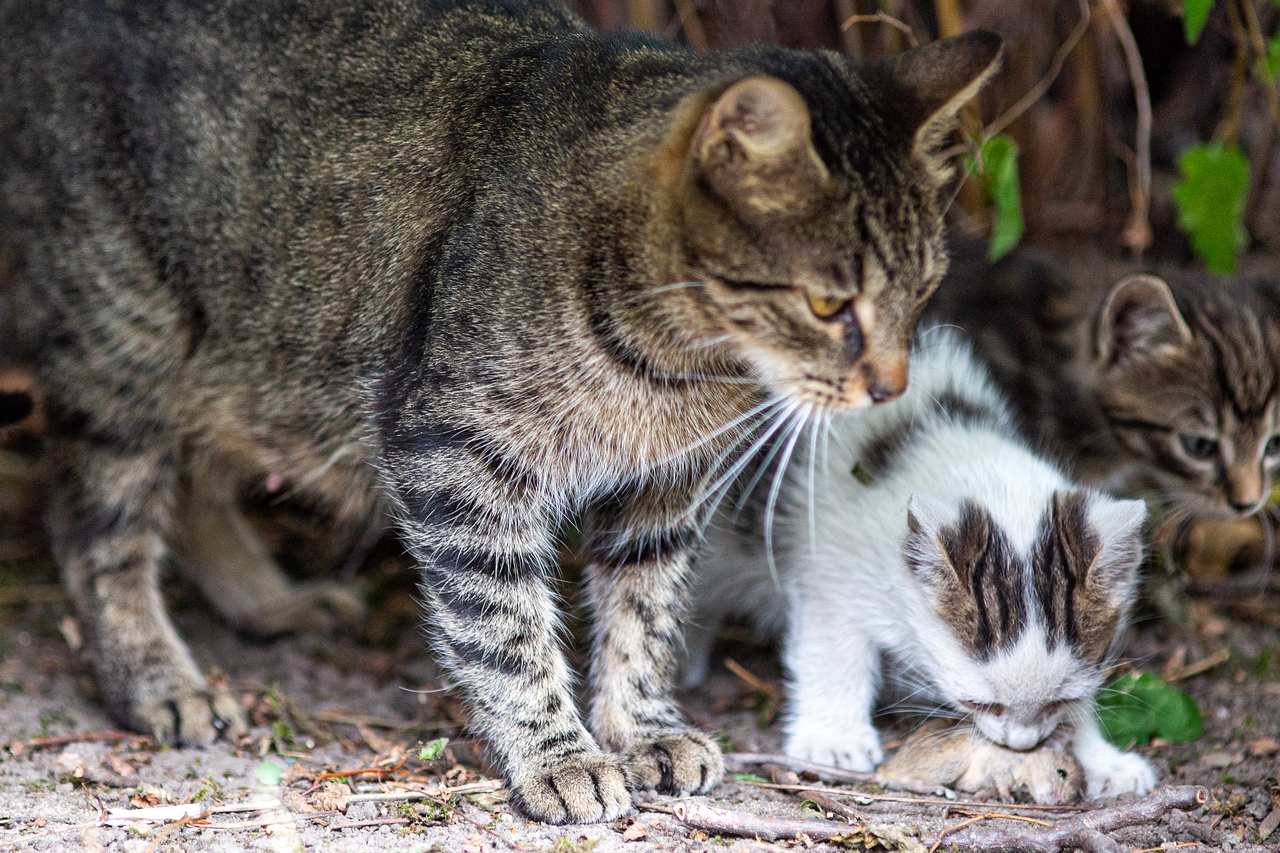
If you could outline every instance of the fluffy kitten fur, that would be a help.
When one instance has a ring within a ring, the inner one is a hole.
[[[790,468],[773,537],[776,577],[770,565],[757,512],[736,527],[730,509],[715,518],[705,554],[698,562],[686,684],[700,680],[718,623],[727,614],[747,615],[762,629],[781,634],[789,689],[785,728],[788,755],[868,771],[883,757],[872,719],[885,665],[890,676],[912,686],[912,703],[934,703],[970,718],[979,731],[998,744],[1021,750],[1035,747],[1065,721],[1075,728],[1074,747],[1091,795],[1148,790],[1155,773],[1142,757],[1120,753],[1100,736],[1093,710],[1115,639],[1126,624],[1142,552],[1140,530],[1146,507],[1079,488],[1015,437],[1009,406],[965,345],[946,329],[925,334],[911,361],[912,383],[901,399],[858,417],[834,420],[829,449],[808,449]]]
[[[930,316],[963,328],[1010,396],[1033,441],[1070,466],[1074,475],[1090,485],[1129,494],[1156,489],[1177,513],[1226,518],[1255,513],[1265,504],[1280,462],[1280,288],[1274,282],[1220,277],[1193,271],[1136,272],[1087,257],[1062,258],[1025,249],[992,266],[985,261],[980,247],[962,240],[955,245],[956,260],[930,307]]]
[[[672,792],[708,791],[723,771],[715,741],[686,724],[670,694],[688,554],[698,537],[702,485],[766,398],[829,408],[859,408],[901,393],[914,322],[946,268],[937,191],[947,172],[932,152],[995,64],[1000,39],[977,32],[877,63],[764,46],[704,55],[646,36],[597,34],[554,2],[389,0],[50,2],[0,1],[0,224],[22,249],[16,287],[20,328],[49,395],[50,535],[103,695],[124,724],[184,743],[202,743],[245,726],[236,698],[203,678],[164,610],[156,581],[161,561],[189,536],[238,543],[236,560],[217,560],[221,546],[176,549],[207,589],[240,583],[243,571],[273,572],[233,505],[238,487],[269,472],[356,515],[385,501],[419,564],[435,642],[527,814],[551,822],[608,820],[630,808],[632,785]],[[559,638],[560,610],[549,584],[558,529],[585,514],[594,633],[588,724],[577,708]]]

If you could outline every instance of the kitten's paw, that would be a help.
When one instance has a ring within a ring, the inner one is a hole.
[[[567,757],[552,765],[527,773],[513,784],[513,799],[518,808],[533,820],[554,824],[582,823],[611,821],[629,810],[632,803],[622,759],[615,755],[599,753],[578,753]]]
[[[1112,755],[1098,758],[1084,766],[1088,794],[1089,798],[1110,797],[1125,793],[1145,794],[1155,786],[1157,779],[1154,767],[1143,757],[1137,754],[1117,752]]]
[[[786,754],[792,757],[849,770],[867,772],[873,770],[884,758],[878,735],[873,726],[867,725],[835,732],[824,726],[807,730],[801,727],[791,733],[787,741]]]
[[[719,747],[709,735],[695,729],[689,729],[655,736],[635,743],[626,753],[626,760],[637,787],[671,795],[706,793],[722,780],[724,771],[723,759]]]
[[[182,685],[164,691],[148,692],[136,698],[128,712],[129,722],[137,729],[150,732],[157,742],[185,746],[207,746],[219,738],[232,740],[247,730],[247,720],[240,704],[224,686]]]

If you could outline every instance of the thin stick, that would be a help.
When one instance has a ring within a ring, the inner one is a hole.
[[[388,818],[382,818],[368,819],[349,822],[339,824],[335,823],[328,826],[329,830],[347,829],[370,826],[397,825],[407,824],[410,822],[408,818]]]
[[[726,658],[723,663],[730,671],[754,689],[776,700],[782,700],[783,695],[780,689],[756,676],[732,658]]]
[[[384,775],[391,775],[398,771],[407,761],[407,756],[391,768],[367,767],[355,770],[320,774],[313,779],[313,783],[317,783],[329,779],[347,778],[349,777],[367,774]]]
[[[1262,86],[1274,124],[1280,131],[1280,96],[1277,92],[1275,79],[1271,73],[1267,60],[1267,50],[1255,8],[1250,0],[1239,0],[1254,56],[1256,73],[1262,83]]]
[[[673,0],[682,27],[690,45],[696,50],[706,52],[709,48],[709,44],[692,0]]]
[[[802,796],[806,799],[811,800],[827,811],[851,821],[865,822],[865,818],[846,804],[826,795],[816,792],[798,792],[796,796]]]
[[[921,805],[987,807],[989,803],[928,797],[912,797],[871,793],[860,790],[842,789],[826,787],[745,781],[741,781],[736,784],[779,790],[815,792],[857,797],[876,801],[905,803]],[[1092,807],[1075,805],[1010,804],[1004,807],[1011,810],[1054,812],[1088,812]]]
[[[96,741],[112,741],[127,740],[150,741],[150,737],[138,733],[115,730],[104,730],[36,738],[25,741],[13,741],[5,746],[10,749],[19,745],[25,749],[36,749],[81,742]]]
[[[1230,649],[1225,647],[1195,663],[1181,667],[1165,676],[1166,682],[1177,682],[1208,671],[1219,665],[1228,661],[1230,657]]]
[[[1152,111],[1149,88],[1134,36],[1116,0],[1102,0],[1122,48],[1137,103],[1137,121],[1135,150],[1137,178],[1137,192],[1132,199],[1133,210],[1123,232],[1123,239],[1126,245],[1139,251],[1148,248],[1153,240],[1149,217],[1149,205],[1151,178],[1150,155],[1152,124]]]
[[[828,781],[858,784],[876,784],[893,789],[928,795],[945,794],[948,790],[945,786],[907,783],[884,779],[878,773],[851,771],[777,754],[741,753],[729,753],[724,756],[725,760],[745,764],[776,764],[797,772],[808,772]]]
[[[919,43],[912,28],[900,20],[881,11],[873,14],[856,14],[845,19],[840,28],[842,32],[849,29],[854,23],[871,22],[882,23],[893,27],[904,33],[912,47],[918,47]]]
[[[958,807],[951,810],[957,813],[964,814],[976,815],[986,819],[1000,819],[1013,820],[1031,823],[1046,827],[1055,825],[1050,822],[1024,816],[998,812],[987,812],[975,811],[971,809]]]
[[[674,816],[685,824],[711,833],[760,838],[770,841],[782,838],[790,838],[803,834],[815,840],[827,840],[849,835],[862,828],[826,820],[806,819],[781,819],[717,808],[698,802],[679,802],[673,808]]]
[[[939,834],[933,844],[928,850],[928,853],[934,853],[941,844],[946,835],[950,834],[971,825],[985,820],[987,816],[984,814],[979,814],[944,828]]]
[[[190,815],[188,815],[163,828],[153,839],[146,849],[145,853],[155,853],[165,838],[181,827],[190,824],[194,818]]]
[[[1081,18],[1066,40],[1058,49],[1049,69],[1033,87],[1016,103],[1012,107],[983,129],[983,137],[989,137],[1001,132],[1015,121],[1036,102],[1040,100],[1056,80],[1070,55],[1087,31],[1092,18],[1090,6],[1086,0],[1079,0]]]

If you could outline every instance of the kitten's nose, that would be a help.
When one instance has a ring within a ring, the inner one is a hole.
[[[1261,473],[1253,464],[1245,466],[1233,466],[1227,469],[1226,491],[1229,504],[1239,513],[1250,512],[1263,498],[1263,485]]]
[[[901,394],[903,389],[883,380],[875,380],[867,385],[867,392],[871,399],[876,403],[881,403],[895,398]]]

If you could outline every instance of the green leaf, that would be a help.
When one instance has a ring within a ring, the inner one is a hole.
[[[420,761],[433,761],[440,757],[449,742],[449,738],[443,737],[431,741],[421,747],[418,757]]]
[[[1182,179],[1173,187],[1172,196],[1178,208],[1178,226],[1190,236],[1193,249],[1211,270],[1221,273],[1233,273],[1237,256],[1248,245],[1249,235],[1243,224],[1246,198],[1249,186],[1249,163],[1238,148],[1217,141],[1192,147],[1178,161]]]
[[[1266,63],[1269,71],[1273,79],[1280,76],[1280,34],[1278,34],[1267,41],[1266,46]],[[1280,0],[1277,0],[1277,5],[1280,5]]]
[[[1193,45],[1197,43],[1200,38],[1207,23],[1208,16],[1215,4],[1215,0],[1183,0],[1183,15],[1184,35],[1188,44]]]
[[[746,782],[768,783],[768,780],[756,774],[744,773],[735,773],[731,775],[731,781]]]
[[[282,769],[279,765],[272,762],[264,762],[258,766],[255,776],[258,782],[263,786],[272,787],[279,786],[282,774]]]
[[[1017,161],[1019,148],[1012,138],[1004,134],[996,134],[984,140],[981,149],[982,181],[987,197],[992,203],[996,213],[987,255],[991,261],[999,260],[1014,249],[1025,231],[1025,222],[1022,209],[1019,172]],[[977,166],[971,163],[971,171]]]
[[[1120,678],[1101,694],[1098,701],[1098,718],[1107,739],[1117,746],[1144,745],[1156,736],[1171,742],[1188,742],[1202,735],[1202,719],[1195,701],[1180,689],[1164,682],[1154,673],[1135,671]]]

